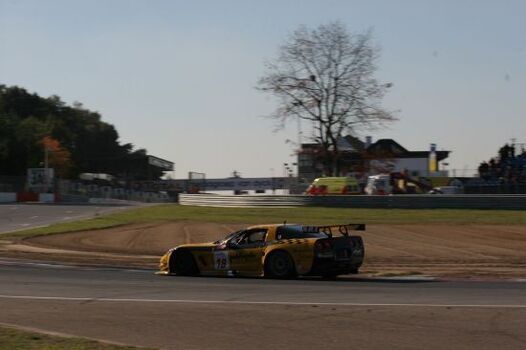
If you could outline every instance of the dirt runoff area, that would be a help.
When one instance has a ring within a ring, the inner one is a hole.
[[[413,274],[466,278],[526,278],[526,226],[508,225],[458,225],[409,224],[405,225],[368,225],[367,231],[358,233],[364,238],[366,249],[366,258],[360,273],[371,275],[390,276]],[[0,246],[0,256],[90,264],[155,268],[161,255],[171,247],[186,243],[214,241],[239,228],[246,226],[237,224],[228,225],[222,224],[181,221],[135,224],[100,230],[78,232],[37,237],[19,241],[4,241]]]

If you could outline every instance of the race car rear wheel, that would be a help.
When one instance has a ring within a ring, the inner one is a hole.
[[[265,277],[276,278],[290,278],[295,276],[296,272],[293,260],[287,252],[281,251],[277,251],[271,253],[267,258],[265,262]]]
[[[189,276],[198,275],[199,271],[192,254],[189,251],[183,250],[181,251],[175,251],[172,255],[170,259],[170,271],[175,273],[176,275],[183,276]]]

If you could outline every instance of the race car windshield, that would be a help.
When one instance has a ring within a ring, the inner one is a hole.
[[[242,231],[236,231],[234,232],[229,234],[225,237],[222,239],[215,241],[214,244],[219,244],[225,242],[229,240],[240,233]]]
[[[277,228],[276,237],[278,239],[286,239],[307,238],[325,238],[329,237],[329,235],[321,231],[316,227],[305,226],[295,225],[289,225],[285,226],[281,226]]]

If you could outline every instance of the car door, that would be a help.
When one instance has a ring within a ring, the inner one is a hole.
[[[206,273],[206,274],[217,275],[221,276],[232,275],[232,271],[233,271],[231,263],[232,257],[232,253],[236,253],[235,249],[231,249],[239,239],[244,235],[245,231],[238,231],[229,235],[223,240],[217,241],[215,246],[210,253],[211,255],[210,257],[211,263],[206,265],[210,267]]]
[[[263,270],[262,264],[265,245],[265,241],[267,233],[267,229],[259,228],[255,229],[246,230],[236,241],[229,244],[229,250],[228,254],[230,259],[230,267],[234,273],[250,276],[261,275]]]

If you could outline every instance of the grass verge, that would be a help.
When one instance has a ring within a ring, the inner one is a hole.
[[[20,350],[92,350],[119,350],[146,349],[137,347],[113,345],[86,339],[73,337],[62,337],[26,331],[4,326],[0,326],[0,350],[11,350],[15,349]]]
[[[2,235],[1,238],[24,238],[43,235],[106,228],[135,223],[173,221],[179,221],[183,220],[207,222],[256,224],[263,223],[278,223],[286,221],[290,223],[319,224],[328,224],[353,222],[371,224],[442,224],[461,225],[465,224],[526,225],[526,211],[486,210],[463,210],[441,209],[422,210],[404,209],[373,209],[351,208],[325,208],[309,207],[287,208],[222,208],[183,206],[172,204],[163,205],[144,207],[105,215],[90,219],[56,224],[45,227],[31,229]]]

